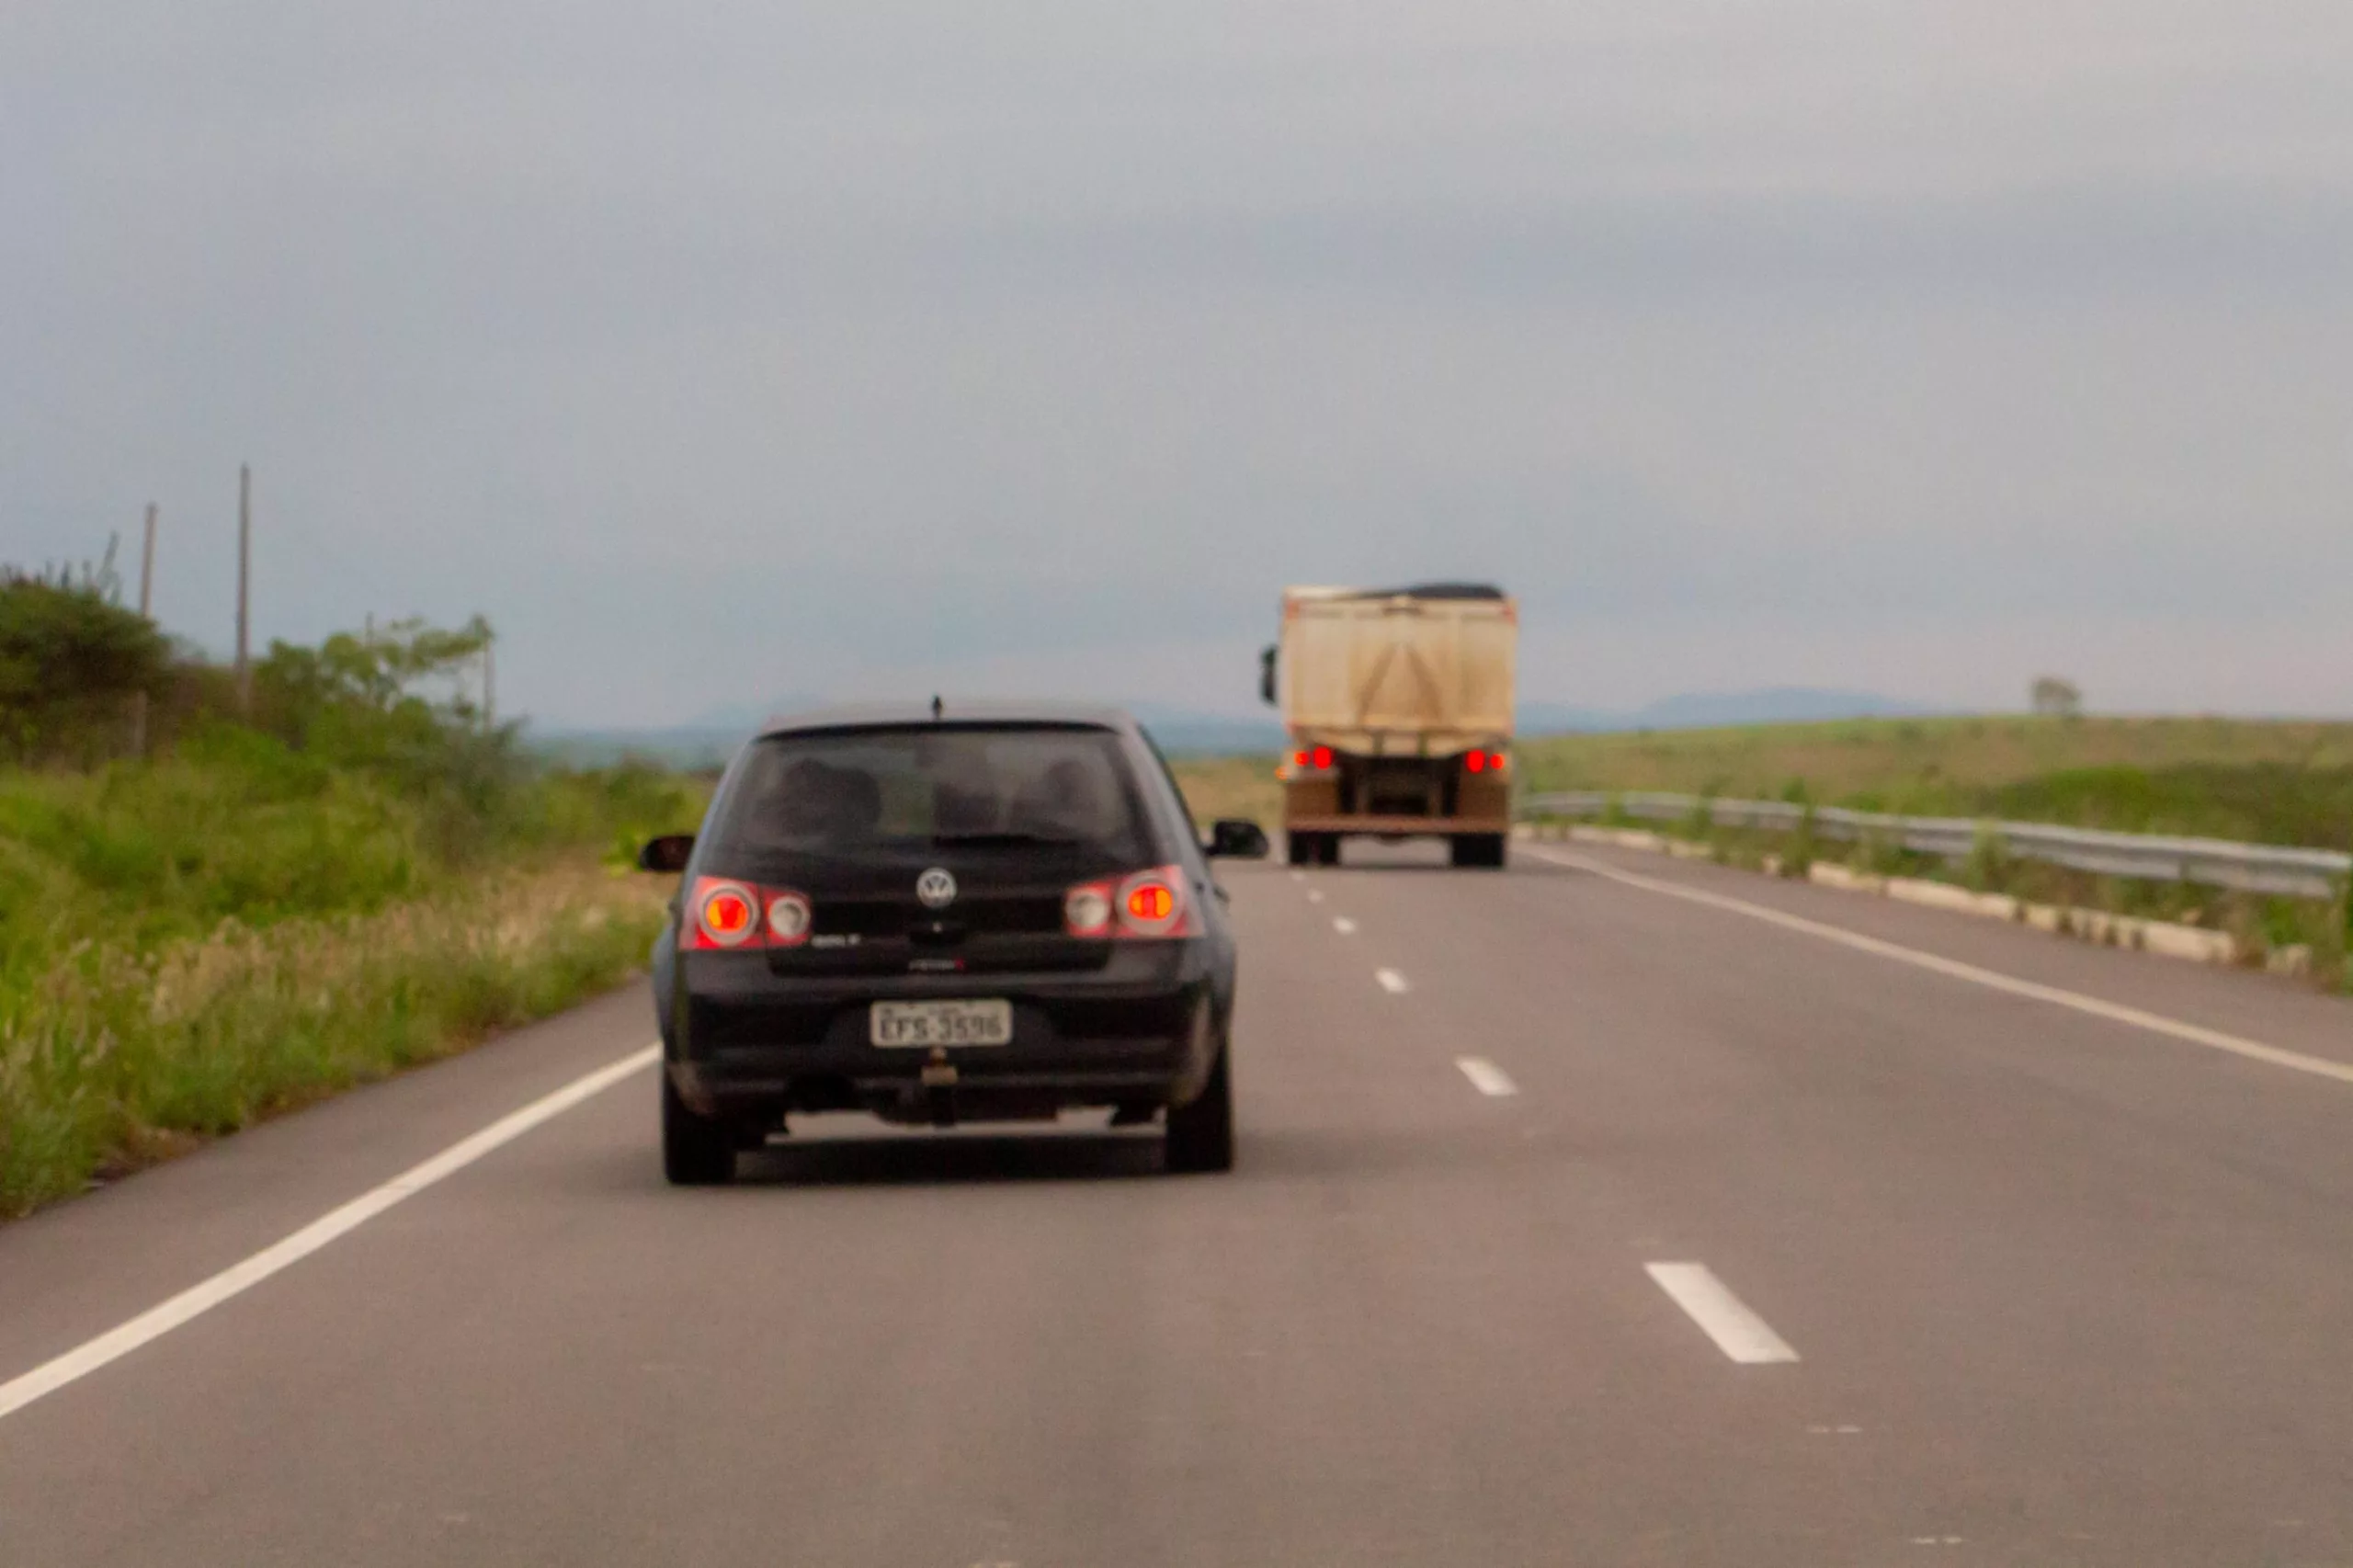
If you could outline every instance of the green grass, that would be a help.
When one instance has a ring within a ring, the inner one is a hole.
[[[702,786],[642,767],[573,774],[476,767],[459,747],[442,767],[391,769],[329,763],[253,731],[213,729],[158,763],[117,764],[94,773],[0,772],[0,1216],[80,1190],[95,1175],[124,1169],[332,1090],[424,1061],[501,1028],[560,1009],[639,969],[657,926],[667,885],[619,869],[620,852],[654,832],[691,827],[700,813]]]
[[[594,864],[484,877],[466,887],[355,915],[292,918],[261,930],[228,923],[210,937],[144,950],[80,944],[12,1004],[0,1027],[0,1217],[81,1190],[95,1176],[122,1172],[315,1097],[456,1051],[494,1030],[561,1010],[636,971],[660,923],[665,887]]]
[[[1281,819],[1281,791],[1275,776],[1275,756],[1209,757],[1173,758],[1171,767],[1197,820],[1204,825],[1219,818],[1242,818],[1255,821],[1270,833],[1279,828]]]
[[[1999,716],[1874,721],[1535,739],[1518,747],[1523,790],[1654,790],[1749,798],[1805,799],[1820,803],[1926,814],[1984,815],[2142,832],[2188,833],[2274,843],[2340,847],[2353,843],[2353,724],[2194,719],[2052,719]]]
[[[1539,739],[1519,747],[1522,789],[1658,790],[1733,798],[1770,798],[1900,812],[2063,824],[2126,832],[2204,835],[2250,842],[2338,848],[2353,846],[2353,724],[2190,719],[2047,719],[2018,716],[1880,721]],[[2221,890],[2095,876],[1983,853],[1960,867],[1898,852],[1820,844],[1797,846],[1796,861],[1835,855],[1871,870],[1954,881],[2032,900],[2229,929],[2251,956],[2296,946],[2310,949],[2315,977],[2325,985],[2353,982],[2345,959],[2353,926],[2344,905],[2233,894]],[[1750,864],[1793,847],[1781,836],[1683,824],[1641,824],[1711,841],[1723,859]]]

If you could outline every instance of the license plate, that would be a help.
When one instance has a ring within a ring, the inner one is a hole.
[[[911,1002],[878,1002],[870,1005],[870,1039],[873,1046],[884,1048],[916,1048],[1006,1045],[1013,1034],[1010,1003],[1002,999]]]

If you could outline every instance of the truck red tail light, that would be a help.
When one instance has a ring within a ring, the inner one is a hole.
[[[681,950],[740,950],[751,949],[800,947],[808,940],[813,922],[813,909],[807,896],[794,890],[761,887],[731,879],[704,877],[697,878],[686,906],[690,918],[681,923],[677,943]]]
[[[1313,748],[1312,754],[1312,766],[1320,770],[1328,770],[1334,766],[1334,753],[1329,746],[1319,745]]]
[[[1474,751],[1465,754],[1464,766],[1467,771],[1475,774],[1485,772],[1503,772],[1507,765],[1506,754]]]
[[[1065,930],[1073,937],[1104,939],[1182,937],[1199,935],[1200,927],[1187,899],[1182,867],[1168,866],[1138,872],[1116,882],[1106,881],[1075,885],[1067,892],[1064,902]]]

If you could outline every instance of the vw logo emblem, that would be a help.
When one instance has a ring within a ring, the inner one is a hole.
[[[951,873],[943,868],[933,868],[924,871],[916,881],[916,892],[919,900],[926,908],[940,909],[951,903],[957,896],[957,883]]]

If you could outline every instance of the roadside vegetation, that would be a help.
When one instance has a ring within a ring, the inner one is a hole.
[[[2094,718],[2058,713],[1888,720],[1523,738],[1514,750],[1520,790],[1666,791],[1717,798],[1767,799],[1890,812],[2053,823],[2131,833],[2187,835],[2300,846],[2353,848],[2353,723],[2188,718]],[[2005,858],[1994,840],[1960,865],[1893,848],[1723,828],[1699,814],[1686,823],[1616,822],[1708,845],[1720,860],[1802,875],[1814,860],[1834,860],[1873,874],[1927,877],[2042,903],[2228,930],[2249,960],[2302,969],[2327,985],[2353,985],[2346,906],[2091,875]],[[1281,821],[1274,756],[1181,759],[1174,766],[1197,817],[1250,816],[1272,832]]]
[[[535,764],[468,697],[488,627],[445,631],[409,622],[305,648],[278,643],[256,665],[248,706],[229,672],[172,650],[139,618],[118,608],[102,578],[0,576],[0,1215],[12,1214],[323,1094],[459,1049],[495,1029],[561,1009],[642,967],[668,889],[622,869],[642,835],[694,826],[704,795],[698,782],[643,765],[567,772]],[[144,755],[131,755],[140,697],[146,699]]]
[[[1219,818],[1241,818],[1254,821],[1271,834],[1280,829],[1282,796],[1274,774],[1279,758],[1268,755],[1218,757],[1178,757],[1170,764],[1194,818],[1204,826]]]
[[[1853,722],[1668,733],[1551,737],[1521,744],[1522,790],[1662,790],[1717,798],[1768,799],[1902,813],[2052,823],[2131,833],[2197,835],[2295,846],[2353,847],[2353,724],[2207,719],[2101,719],[2052,715]],[[1958,865],[1881,845],[1847,845],[1717,826],[1701,812],[1684,823],[1620,823],[1703,843],[1723,862],[1756,866],[1777,861],[1787,875],[1828,858],[1867,872],[1940,880],[2040,903],[2228,930],[2247,960],[2306,972],[2332,987],[2347,985],[2348,913],[2342,894],[2335,904],[2241,894],[2223,890],[2106,877],[2008,858],[1993,837]]]
[[[2190,834],[2269,843],[2339,846],[2353,843],[2353,723],[2241,721],[2213,718],[2088,718],[2015,715],[1896,720],[1548,737],[1524,740],[1518,748],[1522,790],[1662,790],[1733,798],[1780,799],[1913,814],[2007,817],[2133,832]]]

